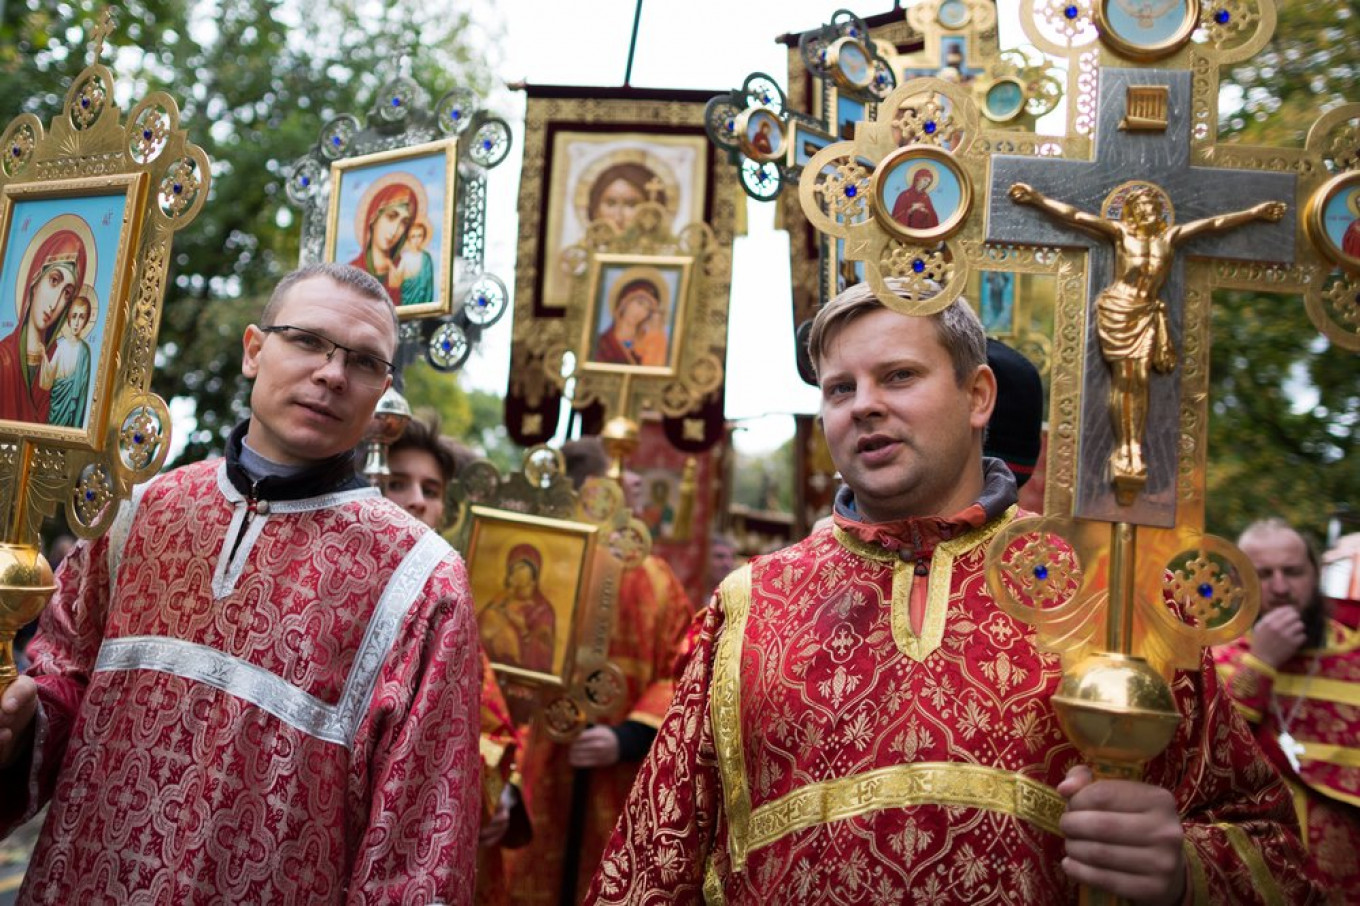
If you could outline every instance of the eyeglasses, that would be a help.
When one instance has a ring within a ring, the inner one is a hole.
[[[320,367],[323,362],[330,362],[338,349],[345,352],[344,365],[347,377],[358,385],[374,389],[381,389],[392,372],[394,364],[373,354],[341,345],[322,334],[308,329],[290,325],[275,325],[261,328],[262,333],[279,335],[296,359],[307,362],[313,367]]]

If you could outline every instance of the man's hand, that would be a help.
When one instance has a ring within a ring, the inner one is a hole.
[[[1079,883],[1104,890],[1142,906],[1181,903],[1186,880],[1182,826],[1173,795],[1165,789],[1136,781],[1110,780],[1095,782],[1090,768],[1082,765],[1072,768],[1056,791],[1069,801],[1059,826],[1066,838],[1066,857],[1061,865],[1068,876]]]
[[[1306,630],[1300,612],[1291,606],[1281,606],[1268,612],[1258,620],[1252,631],[1250,653],[1273,668],[1278,668],[1289,660],[1305,644]]]
[[[576,768],[593,768],[606,767],[616,764],[619,760],[618,738],[610,727],[594,726],[586,729],[572,743],[569,752],[569,763]]]
[[[14,761],[19,752],[20,744],[33,720],[37,707],[37,685],[31,677],[20,676],[5,689],[0,697],[0,767],[6,767]]]

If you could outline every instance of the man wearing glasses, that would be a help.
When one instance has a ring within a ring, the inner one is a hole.
[[[464,566],[443,540],[355,476],[353,454],[390,379],[398,328],[392,303],[375,278],[349,266],[326,264],[301,269],[283,278],[257,324],[245,330],[243,373],[254,380],[251,417],[231,434],[225,459],[184,466],[138,488],[105,538],[77,546],[58,576],[58,589],[30,649],[34,666],[5,692],[0,714],[0,835],[51,801],[20,902],[296,903],[467,903],[479,822],[478,649]]]

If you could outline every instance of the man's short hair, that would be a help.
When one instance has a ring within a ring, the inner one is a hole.
[[[987,359],[985,331],[979,319],[965,299],[961,295],[940,312],[927,316],[934,324],[941,342],[949,353],[957,384],[962,385]],[[839,294],[819,310],[813,320],[808,337],[808,353],[814,372],[819,372],[820,362],[831,342],[849,323],[870,312],[887,308],[866,282],[853,285]],[[907,283],[897,278],[887,278],[888,289],[906,297]],[[918,293],[917,298],[925,301],[932,296]]]
[[[323,262],[301,266],[282,277],[275,287],[261,314],[260,327],[274,326],[278,312],[288,291],[296,284],[317,277],[326,277],[357,292],[364,297],[383,302],[391,316],[394,328],[399,329],[397,314],[389,293],[380,281],[368,272],[350,265],[332,262]]]
[[[389,454],[409,450],[426,452],[435,458],[445,484],[454,479],[463,466],[475,458],[471,450],[456,442],[440,435],[438,416],[433,416],[428,421],[417,418],[410,419],[400,437],[389,446]]]
[[[576,489],[580,489],[588,478],[604,476],[608,473],[611,462],[598,436],[590,436],[565,442],[562,447],[566,473]]]

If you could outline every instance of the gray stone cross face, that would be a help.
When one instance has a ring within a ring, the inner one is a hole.
[[[987,211],[988,243],[1086,250],[1088,276],[1075,512],[1077,518],[1168,527],[1175,526],[1184,335],[1185,257],[1291,264],[1296,226],[1294,175],[1190,165],[1191,72],[1105,68],[1100,71],[1098,114],[1093,161],[1008,156],[993,157]],[[1116,441],[1109,414],[1110,372],[1100,349],[1094,306],[1098,293],[1113,282],[1114,250],[1113,242],[1056,219],[1037,208],[1012,202],[1007,192],[1014,183],[1027,183],[1043,195],[1099,217],[1110,193],[1130,181],[1153,183],[1164,191],[1175,211],[1172,226],[1245,209],[1265,201],[1284,201],[1290,206],[1279,223],[1256,222],[1187,239],[1176,247],[1176,257],[1159,295],[1166,304],[1171,337],[1182,364],[1167,374],[1152,374],[1148,385],[1147,426],[1142,445],[1147,467],[1147,483],[1128,506],[1118,502],[1106,468]],[[1158,131],[1122,131],[1128,86],[1167,86],[1166,128]],[[1199,346],[1207,357],[1207,335]]]

